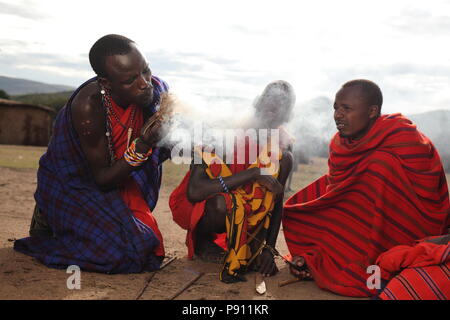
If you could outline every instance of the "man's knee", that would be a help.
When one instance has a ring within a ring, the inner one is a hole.
[[[215,212],[221,215],[225,216],[227,212],[226,203],[224,197],[221,195],[217,195],[212,198],[206,201],[206,209],[210,211]]]
[[[225,222],[227,212],[226,203],[224,197],[220,195],[218,195],[206,201],[205,214],[200,222],[201,226],[203,230],[207,229],[210,232],[218,233],[225,232]]]

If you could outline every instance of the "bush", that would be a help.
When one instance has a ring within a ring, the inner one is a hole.
[[[13,96],[14,100],[15,100],[30,104],[41,105],[49,107],[55,110],[56,112],[60,110],[67,102],[72,93],[70,90],[66,92],[32,94]]]
[[[0,89],[0,98],[5,99],[10,99],[10,97],[4,90]]]

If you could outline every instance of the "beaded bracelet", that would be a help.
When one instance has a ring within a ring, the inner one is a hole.
[[[152,148],[150,148],[148,152],[144,154],[142,153],[137,153],[136,150],[136,145],[138,138],[136,138],[127,149],[124,154],[124,158],[127,163],[132,166],[135,167],[142,165],[148,158],[152,153]]]
[[[218,175],[220,176],[218,178],[220,183],[222,187],[226,193],[230,193],[230,192],[223,179],[222,176]]]

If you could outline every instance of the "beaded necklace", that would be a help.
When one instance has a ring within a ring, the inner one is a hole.
[[[127,126],[122,123],[112,107],[109,94],[104,88],[101,89],[102,101],[103,106],[106,110],[106,131],[105,135],[107,136],[108,142],[108,146],[110,157],[110,164],[114,163],[116,159],[114,149],[112,138],[112,117],[114,117],[117,122],[126,130]],[[133,106],[130,122],[130,126],[128,128],[127,137],[127,147],[128,149],[133,133],[133,127],[135,114],[136,110],[136,106]]]
[[[130,126],[128,127],[127,134],[127,148],[129,147],[131,138],[132,138],[133,129],[134,119],[136,108],[136,106],[132,106],[133,109],[132,110],[130,122]],[[109,108],[110,112],[114,117],[116,121],[117,122],[125,129],[127,129],[126,125],[125,125],[122,123],[112,107],[111,105]]]

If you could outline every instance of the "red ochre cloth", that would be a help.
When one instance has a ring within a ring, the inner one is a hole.
[[[188,258],[193,260],[194,254],[194,231],[199,221],[203,215],[206,203],[206,200],[194,203],[190,202],[185,195],[187,194],[188,185],[190,177],[190,171],[188,171],[180,184],[171,194],[169,200],[169,207],[171,208],[173,219],[182,229],[187,230],[186,243],[188,250]],[[226,243],[224,242],[222,246],[226,250]],[[222,235],[222,239],[227,239]]]
[[[400,114],[382,115],[362,139],[351,142],[337,134],[332,139],[330,145],[329,172],[287,200],[284,207],[283,229],[288,247],[292,256],[303,256],[318,286],[344,296],[364,297],[376,294],[375,290],[369,290],[366,285],[367,280],[371,273],[367,274],[367,267],[374,264],[380,254],[399,244],[411,245],[415,240],[434,235],[443,235],[449,223],[450,207],[446,179],[438,153],[428,138],[419,132],[414,124]]]
[[[380,255],[376,262],[381,269],[381,275],[383,279],[390,279],[395,276],[386,286],[379,296],[380,299],[387,300],[446,300],[450,299],[450,243],[446,244],[438,244],[422,241],[413,246],[401,245],[395,247]]]
[[[134,117],[132,125],[133,130],[130,142],[137,137],[143,124],[143,114],[142,109],[136,106],[132,105],[125,109],[119,107],[111,98],[111,106],[125,128],[113,117],[111,117],[112,135],[116,159],[121,159],[127,148],[128,132],[128,128],[131,124],[131,118],[134,110]],[[157,222],[146,202],[139,187],[133,178],[129,177],[125,182],[120,189],[120,194],[123,200],[133,213],[134,217],[138,219],[152,230],[160,241],[160,245],[155,250],[155,255],[160,256],[164,256],[165,255],[162,235],[158,227]]]

